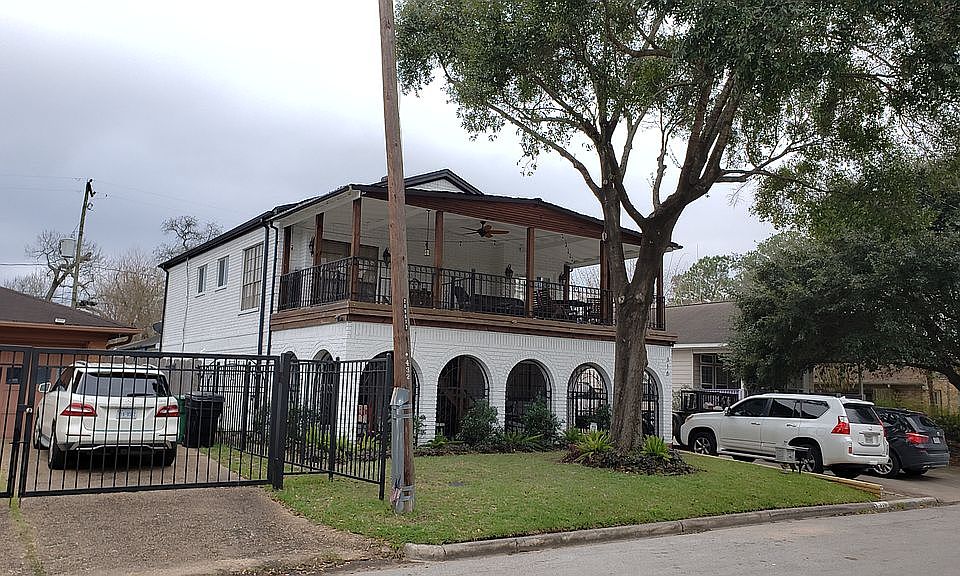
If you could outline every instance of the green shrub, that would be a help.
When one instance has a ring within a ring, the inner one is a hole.
[[[414,444],[418,445],[421,437],[425,434],[425,423],[426,419],[425,415],[421,414],[414,419]]]
[[[942,414],[930,416],[944,431],[947,438],[955,442],[960,442],[960,414]]]
[[[569,428],[564,431],[563,438],[564,444],[568,446],[575,446],[583,439],[584,433],[576,428]]]
[[[661,459],[670,459],[670,450],[666,443],[661,437],[653,435],[648,435],[645,438],[640,451],[643,456]]]
[[[438,434],[424,445],[430,448],[441,448],[445,446],[451,441],[442,434]]]
[[[552,446],[556,444],[559,438],[559,433],[561,426],[560,419],[552,412],[547,404],[544,400],[538,400],[528,407],[522,419],[523,430],[527,435],[540,437],[540,441],[542,445]]]
[[[461,423],[461,430],[456,438],[472,446],[475,446],[492,441],[497,431],[497,410],[486,401],[479,401],[464,414]]]
[[[542,437],[538,435],[533,435],[518,431],[510,431],[499,435],[496,439],[497,448],[504,452],[532,452],[537,450],[541,447]]]
[[[608,433],[604,431],[593,431],[584,434],[580,441],[576,446],[578,456],[574,459],[578,461],[599,459],[605,454],[612,451],[614,446]]]
[[[590,416],[590,422],[596,423],[599,430],[609,430],[611,424],[612,414],[610,405],[605,403],[596,409],[596,411]]]

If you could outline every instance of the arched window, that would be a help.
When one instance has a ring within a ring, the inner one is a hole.
[[[584,364],[575,369],[568,384],[567,403],[567,426],[586,431],[591,428],[591,424],[595,424],[600,429],[608,429],[610,424],[610,407],[607,390],[607,385],[602,374],[594,365]]]
[[[529,407],[537,401],[544,401],[549,409],[551,405],[551,387],[546,373],[540,364],[530,360],[519,362],[509,373],[506,383],[506,398],[504,419],[506,431],[523,430],[523,417]]]
[[[660,416],[660,398],[658,380],[648,368],[644,373],[643,380],[643,389],[641,401],[642,431],[644,435],[661,435]]]
[[[438,381],[438,399],[436,419],[436,434],[451,438],[459,434],[462,417],[476,402],[488,399],[488,384],[486,375],[481,365],[475,358],[468,356],[459,356],[449,361],[441,371]]]

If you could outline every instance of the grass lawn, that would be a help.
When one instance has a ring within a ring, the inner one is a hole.
[[[777,469],[684,454],[684,458],[702,471],[690,475],[674,477],[632,475],[560,462],[561,453],[540,453],[429,457],[416,459],[417,501],[415,514],[400,517],[389,510],[389,504],[377,500],[377,486],[339,478],[331,481],[319,476],[286,477],[284,489],[274,495],[289,507],[315,522],[386,541],[398,547],[407,542],[434,544],[650,522],[776,508],[867,501],[872,497],[865,492],[805,475],[783,474]]]

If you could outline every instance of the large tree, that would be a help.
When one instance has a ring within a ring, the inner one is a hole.
[[[43,272],[35,272],[14,278],[8,283],[8,287],[48,300],[52,300],[61,286],[72,285],[75,255],[62,255],[60,251],[60,241],[71,236],[52,230],[44,230],[38,234],[32,243],[26,246],[25,253],[43,267]],[[97,268],[103,263],[103,255],[95,243],[88,241],[84,243],[84,250],[79,259],[78,284],[82,300],[88,298]]]
[[[185,215],[165,219],[160,226],[164,234],[174,236],[171,240],[157,247],[154,252],[156,259],[161,262],[168,260],[221,234],[223,229],[215,222],[202,222],[194,216]]]
[[[695,262],[684,272],[674,275],[670,281],[670,290],[668,303],[674,305],[730,300],[733,296],[737,283],[739,257],[735,254],[725,255],[704,256]]]
[[[404,88],[417,91],[440,75],[465,129],[474,135],[496,134],[509,124],[518,130],[524,155],[532,168],[541,152],[557,154],[573,166],[603,208],[611,286],[617,300],[617,336],[612,434],[620,451],[634,449],[641,439],[642,376],[647,364],[645,329],[663,254],[684,209],[720,183],[745,183],[766,177],[817,187],[823,172],[882,150],[905,131],[918,133],[918,143],[935,138],[943,119],[953,114],[960,78],[957,62],[960,19],[956,3],[939,0],[877,2],[865,0],[810,1],[713,0],[402,0],[398,7],[399,74]],[[630,276],[623,263],[622,219],[639,228],[643,235],[635,272]],[[634,187],[627,178],[635,154],[644,154],[654,167],[649,186]]]
[[[836,187],[844,192],[817,202],[781,204],[781,215],[810,230],[808,239],[771,252],[745,266],[744,288],[737,298],[741,313],[732,342],[734,361],[748,379],[771,384],[819,364],[838,363],[869,369],[906,366],[941,373],[960,390],[960,156],[935,161],[888,157],[886,165],[869,167],[858,177]]]
[[[164,277],[151,257],[136,249],[132,249],[116,258],[112,258],[101,270],[96,281],[96,291],[97,313],[121,323],[139,328],[146,334],[151,326],[161,319],[163,302]]]

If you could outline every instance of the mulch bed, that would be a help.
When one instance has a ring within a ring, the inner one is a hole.
[[[693,473],[699,470],[684,461],[677,452],[671,451],[670,456],[666,458],[653,457],[635,453],[622,454],[612,451],[597,455],[584,456],[576,448],[569,450],[563,461],[572,462],[591,467],[613,469],[623,472],[636,474],[676,476]]]

